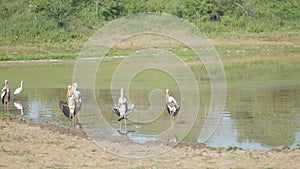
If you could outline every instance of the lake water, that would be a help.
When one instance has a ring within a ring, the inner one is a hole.
[[[227,93],[225,109],[222,114],[222,120],[217,129],[206,144],[213,147],[223,147],[236,146],[247,149],[264,149],[281,148],[285,146],[296,148],[300,147],[300,67],[298,62],[289,63],[271,62],[224,66],[227,80]],[[66,94],[66,86],[71,83],[74,66],[74,62],[53,64],[33,65],[22,65],[0,66],[1,86],[7,78],[12,91],[20,86],[20,80],[24,81],[22,94],[12,97],[9,107],[11,113],[17,116],[23,116],[38,121],[49,121],[68,126],[70,122],[64,116],[58,106],[59,100],[65,100]],[[160,138],[158,134],[165,131],[170,125],[170,120],[164,108],[164,97],[163,93],[165,82],[161,81],[161,85],[157,85],[157,79],[148,82],[141,73],[136,79],[136,83],[145,82],[146,88],[130,89],[129,93],[130,101],[136,105],[135,110],[130,116],[126,126],[128,130],[136,130],[128,135],[132,141],[142,143],[148,141],[164,139],[164,134]],[[104,134],[114,136],[121,135],[118,131],[120,127],[117,117],[111,110],[111,105],[118,97],[120,91],[113,91],[99,84],[103,81],[109,83],[107,78],[111,75],[111,70],[105,75],[98,77],[95,82],[98,87],[94,90],[86,89],[79,88],[83,96],[84,104],[78,118],[85,123],[92,123],[94,127],[99,129],[103,128],[99,134]],[[175,137],[182,136],[183,129],[191,125],[193,126],[184,140],[188,141],[197,142],[201,130],[206,117],[205,117],[210,105],[210,94],[209,81],[198,78],[201,92],[199,113],[193,121],[183,118],[176,121],[174,133]],[[157,93],[152,109],[146,115],[142,113],[147,111],[150,105],[149,96],[152,90],[148,86],[154,85]],[[172,93],[180,103],[180,89],[172,88]],[[182,107],[180,114],[187,114],[191,110],[187,107]],[[104,118],[104,124],[93,123],[95,118]],[[18,104],[22,104],[23,110],[17,109]],[[143,72],[148,76],[156,72]],[[160,79],[165,75],[152,77]],[[102,71],[109,70],[104,67]],[[189,94],[193,97],[193,93]]]

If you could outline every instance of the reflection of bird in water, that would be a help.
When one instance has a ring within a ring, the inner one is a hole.
[[[120,91],[120,96],[118,100],[118,103],[112,105],[112,111],[119,117],[118,121],[120,121],[123,119],[124,119],[125,127],[125,132],[126,130],[126,121],[127,117],[134,109],[134,104],[128,104],[126,98],[124,96],[124,91],[122,88]],[[120,122],[120,126],[121,126],[121,122]]]
[[[23,82],[22,80],[20,84],[22,85],[14,91],[14,95],[21,93],[22,89]]]
[[[7,112],[8,110],[8,104],[10,100],[10,90],[8,84],[8,80],[5,80],[5,85],[1,91],[1,100],[4,105],[4,112],[6,108]]]
[[[174,118],[177,114],[180,109],[180,106],[179,106],[174,98],[175,97],[170,96],[169,91],[169,89],[166,89],[165,94],[166,92],[166,107],[169,114],[171,123],[170,132],[169,142],[176,142],[177,140],[174,133]]]
[[[77,89],[77,83],[74,83],[73,86],[68,85],[67,96],[67,101],[60,101],[60,107],[63,112],[65,116],[71,120],[71,126],[75,126],[76,125],[76,121],[77,115],[81,109],[82,103],[82,99],[81,94]]]
[[[21,115],[23,115],[23,107],[21,103],[15,102],[14,101],[14,106],[19,110],[21,111]]]

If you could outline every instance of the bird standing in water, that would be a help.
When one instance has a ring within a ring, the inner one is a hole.
[[[125,127],[125,131],[126,129],[126,120],[128,115],[132,112],[134,108],[134,104],[128,104],[126,98],[124,96],[124,91],[122,88],[120,91],[120,96],[118,100],[118,103],[112,105],[112,111],[117,115],[119,116],[118,121],[122,121],[120,120],[124,119]],[[120,125],[121,127],[121,122]]]
[[[60,107],[63,112],[65,116],[71,120],[71,126],[75,126],[76,124],[76,120],[77,116],[76,116],[81,109],[82,103],[82,99],[81,94],[77,89],[77,83],[74,83],[71,87],[71,85],[68,86],[67,93],[67,101],[60,101]]]
[[[166,92],[166,107],[170,117],[173,118],[175,117],[180,109],[180,107],[177,103],[174,97],[170,96],[169,91],[169,89],[166,89],[165,94]]]
[[[165,94],[166,92],[166,107],[169,114],[171,123],[170,134],[169,141],[172,142],[176,142],[177,140],[174,133],[174,118],[177,114],[180,109],[180,107],[177,103],[174,97],[170,96],[169,89],[166,89]]]
[[[78,119],[77,116],[80,110],[81,110],[82,102],[82,97],[80,91],[77,90],[78,85],[77,83],[73,83],[72,88],[72,93],[75,104],[74,115],[74,125],[76,125],[76,119]]]
[[[23,84],[23,81],[20,82],[21,86],[14,91],[14,95],[21,93]]]
[[[1,100],[4,105],[4,112],[5,110],[8,111],[8,104],[10,100],[10,90],[8,84],[8,80],[6,80],[4,81],[5,85],[1,91]]]

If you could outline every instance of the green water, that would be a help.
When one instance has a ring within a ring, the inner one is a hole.
[[[227,83],[227,92],[225,109],[222,115],[222,120],[213,136],[205,143],[210,146],[219,147],[237,146],[250,149],[263,149],[280,148],[284,146],[295,148],[300,147],[300,62],[277,61],[255,62],[226,65],[224,67]],[[68,121],[59,110],[58,104],[59,100],[64,100],[66,95],[66,86],[71,83],[75,62],[57,64],[0,66],[0,84],[4,86],[4,79],[8,79],[12,93],[20,84],[20,80],[24,81],[22,93],[18,96],[12,96],[9,111],[15,115],[33,119],[39,121],[52,121],[64,125],[69,125]],[[165,131],[170,125],[169,117],[164,109],[164,89],[170,88],[174,97],[181,103],[181,92],[187,92],[192,97],[198,93],[189,93],[191,89],[179,89],[175,79],[161,70],[151,69],[138,73],[131,82],[130,87],[126,92],[129,101],[136,105],[135,110],[129,117],[126,128],[135,130],[135,133],[128,136],[133,140],[139,142],[156,139],[158,134]],[[84,89],[79,85],[79,89],[82,93],[84,102],[80,117],[85,122],[93,123],[93,118],[103,118],[111,128],[102,131],[107,134],[117,135],[116,130],[120,127],[116,117],[111,110],[111,105],[118,97],[120,91],[110,90],[110,86],[113,74],[121,60],[105,60],[99,67],[95,80],[87,83],[95,83],[96,90]],[[184,118],[176,122],[175,135],[182,136],[185,128],[193,122],[191,129],[183,140],[197,142],[200,133],[205,119],[205,114],[209,109],[211,101],[210,84],[209,77],[204,66],[189,66],[199,86],[200,96],[199,111],[194,122]],[[182,117],[190,111],[190,107],[182,107],[180,113]],[[23,114],[15,107],[14,102],[23,105]],[[151,100],[154,106],[146,115],[142,114],[151,107]],[[154,89],[156,98],[149,98]],[[101,128],[103,124],[92,124],[97,128]],[[143,118],[142,123],[136,120]]]

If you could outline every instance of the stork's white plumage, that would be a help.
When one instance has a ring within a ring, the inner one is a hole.
[[[124,95],[124,91],[122,88],[120,91],[120,96],[118,100],[118,103],[113,105],[112,104],[112,109],[114,113],[116,113],[119,117],[118,121],[121,121],[123,119],[127,119],[127,116],[132,112],[134,108],[134,104],[128,104],[126,99]]]
[[[170,117],[171,126],[170,129],[170,135],[168,141],[171,142],[177,142],[177,139],[174,132],[174,118],[177,114],[180,109],[180,107],[176,101],[174,97],[170,96],[169,89],[166,89],[165,93],[166,95],[166,107]]]
[[[23,81],[20,82],[21,86],[14,91],[14,95],[21,93],[23,84]]]
[[[180,109],[180,107],[177,103],[174,97],[170,96],[169,91],[169,89],[166,89],[166,107],[168,112],[171,118],[172,117],[174,118],[177,114]]]
[[[72,86],[68,86],[67,102],[68,103],[69,111],[69,118],[72,119],[73,119],[75,112],[74,114],[75,110],[75,101],[74,96],[72,92]]]
[[[78,85],[77,83],[73,83],[72,90],[75,103],[75,110],[74,114],[76,115],[81,109],[82,103],[82,97],[80,91],[77,90]]]
[[[118,121],[122,121],[120,120],[124,119],[125,127],[125,131],[126,129],[126,121],[127,117],[134,109],[134,104],[128,104],[126,98],[124,96],[124,91],[122,88],[120,91],[120,96],[118,100],[118,103],[112,105],[112,110],[115,114],[119,116],[119,117]],[[120,122],[120,126],[121,128],[121,124]],[[125,132],[127,132],[126,130]]]
[[[68,86],[67,95],[67,101],[60,101],[59,105],[65,116],[71,120],[71,126],[76,125],[76,121],[77,115],[81,109],[82,103],[82,99],[80,91],[77,90],[77,83],[74,83],[71,87],[71,85]],[[79,125],[80,127],[80,124]]]
[[[10,100],[10,90],[8,84],[8,80],[5,80],[5,85],[1,91],[1,100],[3,104],[8,104],[8,103]]]

